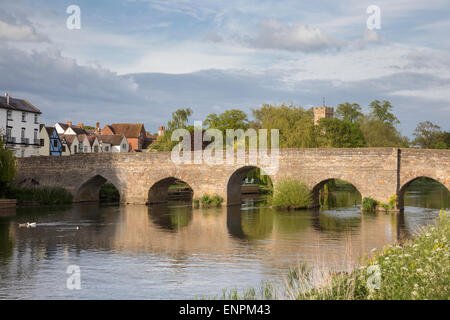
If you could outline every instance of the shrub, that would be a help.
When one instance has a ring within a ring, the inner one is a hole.
[[[107,182],[102,185],[102,186],[99,192],[99,198],[101,202],[119,202],[120,200],[120,194],[116,187],[111,183]]]
[[[59,187],[40,186],[24,187],[15,185],[9,187],[6,193],[8,198],[16,199],[19,204],[29,201],[38,203],[42,205],[51,205],[68,204],[72,203],[73,198],[71,193],[66,190],[66,189]]]
[[[298,179],[289,178],[285,178],[278,183],[274,191],[274,194],[272,200],[272,206],[279,208],[291,209],[295,209],[306,208],[312,205],[312,194],[308,187]]]
[[[379,203],[375,200],[371,198],[367,197],[365,197],[362,202],[362,206],[363,210],[367,210],[370,211],[375,210],[378,204]]]
[[[210,196],[206,194],[205,194],[201,197],[200,201],[202,205],[206,205],[207,206],[211,205],[220,206],[223,202],[223,198],[217,195]]]

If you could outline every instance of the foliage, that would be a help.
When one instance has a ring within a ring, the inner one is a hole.
[[[21,204],[25,202],[35,202],[41,205],[51,205],[68,204],[72,203],[72,194],[65,189],[60,187],[40,186],[36,186],[24,187],[16,185],[12,185],[8,187],[8,188],[6,193],[7,197],[13,199],[17,199],[18,203]]]
[[[337,106],[336,113],[336,117],[342,120],[350,122],[357,122],[363,114],[362,114],[360,105],[356,103],[352,104],[348,102],[347,102],[340,104]]]
[[[255,120],[251,127],[258,129],[267,129],[270,134],[270,129],[279,129],[279,146],[282,148],[306,148],[315,147],[314,134],[314,126],[312,109],[307,111],[301,107],[297,107],[292,104],[288,105],[282,104],[278,106],[277,105],[263,104],[260,109],[251,110]],[[268,133],[268,140],[270,136]]]
[[[6,150],[3,143],[0,138],[0,197],[4,195],[8,185],[16,176],[17,170],[15,158],[11,150]]]
[[[359,125],[363,134],[366,147],[409,147],[409,142],[407,137],[403,137],[397,129],[393,126],[389,124],[385,123],[378,119],[368,116],[362,116]]]
[[[269,175],[263,174],[261,169],[259,168],[255,168],[251,170],[250,170],[245,177],[246,178],[250,179],[249,180],[253,179],[255,184],[257,184],[261,186],[266,186],[270,188],[272,187],[272,182]]]
[[[362,201],[362,206],[363,210],[369,210],[367,211],[375,210],[378,204],[379,203],[375,200],[371,198],[367,197],[364,197]]]
[[[219,130],[225,133],[227,129],[240,129],[247,130],[249,127],[249,121],[246,113],[240,110],[236,109],[230,109],[232,110],[227,110],[219,115],[215,113],[209,114],[205,120],[203,124],[209,128],[214,128]]]
[[[187,129],[188,127],[187,125],[189,118],[193,113],[191,109],[187,108],[188,109],[179,109],[172,113],[172,120],[168,121],[167,125],[167,129],[163,136],[158,136],[157,140],[152,143],[148,148],[148,151],[171,151],[178,142],[176,141],[172,141],[171,139],[173,131],[177,129]]]
[[[420,146],[421,148],[438,149],[446,149],[450,147],[448,143],[447,132],[442,132],[440,126],[436,125],[429,121],[419,122],[413,133],[415,137],[414,144]]]
[[[306,208],[312,205],[312,194],[308,187],[298,179],[290,178],[286,178],[281,180],[276,186],[273,196],[272,202],[272,206],[277,208],[294,209]]]
[[[397,117],[391,112],[393,108],[393,107],[389,101],[384,100],[381,102],[378,100],[373,100],[369,105],[370,109],[372,110],[370,115],[377,120],[381,121],[381,123],[387,125],[394,126],[400,123]]]
[[[200,202],[201,204],[205,206],[215,206],[220,207],[223,202],[223,198],[215,194],[211,196],[207,194],[205,194],[201,197]]]
[[[99,198],[101,202],[119,202],[120,200],[120,194],[116,187],[111,183],[107,182],[102,185],[102,186],[99,192]]]
[[[364,147],[364,138],[362,133],[358,124],[343,120],[332,118],[323,118],[318,122],[316,137],[317,135],[317,145],[320,147],[346,148],[353,147]]]

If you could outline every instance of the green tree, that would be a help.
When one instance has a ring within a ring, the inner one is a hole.
[[[246,113],[240,110],[236,109],[230,109],[232,110],[227,110],[219,115],[215,113],[208,115],[203,124],[209,128],[214,128],[222,131],[223,133],[227,129],[240,129],[247,130],[249,127],[249,122],[248,117]]]
[[[397,117],[392,113],[393,107],[389,101],[384,100],[381,102],[378,100],[373,100],[369,105],[372,111],[371,112],[371,116],[380,121],[384,124],[387,124],[393,126],[394,126],[400,123]]]
[[[9,183],[15,178],[17,171],[15,158],[12,151],[5,149],[4,145],[2,140],[0,138],[0,196],[4,196],[4,194]]]
[[[445,139],[445,133],[442,132],[440,126],[436,125],[429,121],[419,122],[413,133],[415,137],[414,144],[419,146],[422,148],[426,148],[433,149],[431,148],[442,149],[446,149],[447,145]]]
[[[300,107],[297,107],[292,104],[288,105],[285,104],[277,105],[264,104],[260,109],[252,110],[252,113],[255,120],[250,126],[256,129],[269,129],[279,129],[279,145],[283,148],[307,148],[316,146],[315,145],[313,114],[312,110],[306,110]]]
[[[407,137],[402,136],[400,132],[393,126],[389,124],[384,123],[380,120],[370,116],[364,115],[359,122],[359,125],[364,137],[366,147],[409,147],[409,141]]]
[[[171,151],[178,142],[171,140],[172,134],[174,130],[179,129],[189,129],[188,125],[188,121],[193,112],[190,108],[185,109],[179,109],[172,113],[172,118],[167,124],[167,130],[163,136],[158,136],[157,140],[150,145],[148,149],[150,151]]]
[[[336,116],[340,119],[350,122],[357,122],[361,117],[363,115],[361,111],[361,107],[356,103],[350,104],[352,103],[346,102],[345,103],[339,104],[337,107],[336,112]]]
[[[189,107],[185,109],[179,109],[172,113],[172,120],[168,122],[168,131],[172,131],[176,129],[185,128],[187,127],[188,120],[191,115],[192,115],[192,111]]]
[[[358,147],[364,147],[364,139],[363,134],[358,124],[350,122],[345,120],[329,118],[320,118],[317,128],[316,126],[317,143],[319,147],[347,148]]]

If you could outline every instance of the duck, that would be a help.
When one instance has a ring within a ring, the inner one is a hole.
[[[31,222],[33,223],[28,222],[26,223],[19,224],[19,227],[28,227],[26,228],[32,227],[36,227],[36,222]]]

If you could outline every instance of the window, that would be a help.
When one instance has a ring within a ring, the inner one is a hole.
[[[25,138],[25,131],[26,129],[25,128],[21,128],[21,137],[22,139]]]
[[[26,122],[26,112],[22,112],[22,122]]]
[[[58,147],[58,143],[57,139],[53,139],[53,147],[56,148]]]
[[[105,151],[108,152],[109,152],[109,146],[105,146]]]
[[[88,147],[86,146],[84,146],[84,152],[87,153],[88,151]]]
[[[83,144],[81,143],[80,142],[78,146],[79,152],[83,152]]]
[[[127,146],[125,143],[123,144],[122,145],[122,149],[126,150]]]
[[[99,150],[97,145],[95,146],[94,147],[94,151],[96,154]]]
[[[61,149],[62,152],[66,152],[66,147],[64,144],[62,147],[62,151]]]
[[[77,153],[77,146],[75,144],[74,149],[74,153]]]
[[[25,155],[25,150],[23,149],[21,149],[21,157],[23,158]]]
[[[6,132],[8,140],[10,137],[11,139],[12,133],[12,127],[7,127],[7,132]]]
[[[11,110],[7,110],[7,120],[12,121],[13,120],[12,117],[12,111]]]
[[[36,129],[34,129],[34,144],[39,144],[38,134],[38,130]]]
[[[39,124],[38,119],[38,114],[34,114],[34,122],[35,124]]]

